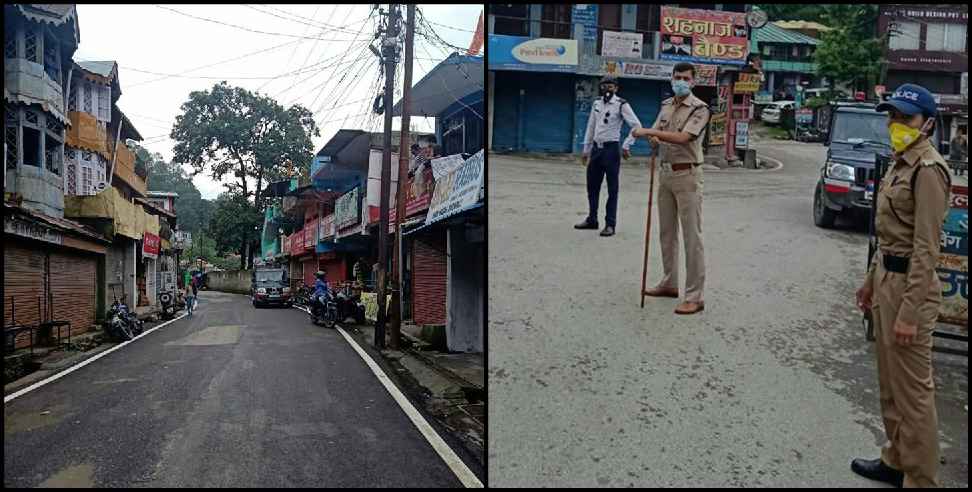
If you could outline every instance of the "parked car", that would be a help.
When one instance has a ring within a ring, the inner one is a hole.
[[[287,275],[287,270],[283,268],[273,268],[259,267],[253,271],[251,291],[253,307],[259,307],[267,305],[275,305],[289,307],[293,304],[289,282]]]
[[[876,154],[891,155],[886,113],[877,112],[875,104],[861,103],[857,104],[840,104],[835,106],[830,124],[830,132],[826,143],[829,147],[815,190],[813,204],[813,216],[816,226],[831,229],[839,215],[850,213],[859,221],[865,220],[872,204],[875,178],[874,171]]]
[[[775,101],[766,105],[761,114],[761,120],[769,124],[780,124],[782,111],[786,109],[793,109],[795,105],[795,101]]]
[[[849,96],[845,91],[826,88],[813,88],[804,90],[804,101],[813,98],[823,98],[831,100],[847,99]]]

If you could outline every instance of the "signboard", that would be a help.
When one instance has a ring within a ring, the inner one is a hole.
[[[463,165],[465,162],[459,153],[451,155],[432,159],[431,164],[434,179],[437,181]]]
[[[602,70],[606,75],[611,75],[616,77],[639,78],[654,80],[671,80],[674,64],[632,62],[617,60],[603,61]],[[713,65],[695,64],[696,71],[695,76],[695,86],[716,86],[718,67]]]
[[[361,220],[359,187],[356,187],[338,198],[335,203],[335,210],[334,214],[335,228],[339,230],[358,224]]]
[[[963,31],[968,22],[968,9],[963,5],[890,5],[882,4],[879,8],[878,32],[889,32],[892,24],[896,22],[913,22],[921,24],[950,24],[957,28],[961,25]],[[966,51],[929,51],[921,49],[897,50],[888,49],[887,53],[888,67],[892,69],[934,72],[946,71],[953,72],[967,72],[968,60]]]
[[[334,237],[334,214],[329,214],[322,219],[319,230],[319,241],[325,241],[329,238]]]
[[[748,147],[748,129],[749,125],[748,121],[735,121],[735,147]]]
[[[712,116],[710,120],[710,124],[709,145],[724,145],[725,141],[726,121],[726,113],[720,113]]]
[[[489,56],[489,70],[533,70],[563,72],[574,72],[578,64],[578,49],[577,40],[571,39],[536,38],[490,34],[488,50]]]
[[[795,122],[802,124],[811,124],[813,120],[813,109],[807,108],[802,108],[797,110],[795,114]]]
[[[143,247],[142,253],[144,257],[153,258],[157,258],[160,250],[161,241],[159,236],[148,232],[144,232],[142,241]]]
[[[311,221],[305,224],[304,231],[305,231],[304,244],[304,249],[310,249],[315,247],[317,242],[319,227],[319,219],[316,218]]]
[[[662,42],[660,58],[670,60],[739,65],[744,65],[748,52],[747,27],[744,13],[675,8],[662,6],[661,11],[661,36]]]
[[[957,324],[967,328],[968,313],[968,187],[955,185],[951,188],[950,207],[941,231],[941,252],[936,269],[942,286],[942,303],[939,308],[939,320],[948,323]]]
[[[429,210],[425,223],[430,224],[465,210],[476,204],[480,198],[480,192],[483,185],[484,163],[484,154],[481,149],[478,153],[466,160],[464,164],[436,182]]]
[[[609,57],[642,58],[642,48],[643,34],[634,32],[617,32],[604,30],[602,40],[602,57]]]
[[[738,74],[738,79],[735,83],[734,88],[734,94],[754,94],[759,91],[761,84],[760,74],[756,73],[745,73],[743,72]]]
[[[4,219],[4,232],[32,239],[58,244],[62,244],[63,239],[61,233],[49,227],[33,222],[24,220],[17,217],[8,215]]]
[[[284,235],[282,238],[282,253],[285,254],[290,255],[292,248],[291,240],[291,236]]]
[[[717,79],[718,67],[714,65],[695,64],[695,86],[709,86],[713,87],[717,85]]]
[[[572,23],[582,25],[582,35],[583,39],[591,44],[596,40],[597,34],[597,16],[598,4],[575,4],[572,11],[572,15],[571,19]]]
[[[298,256],[303,254],[304,230],[302,229],[291,235],[290,240],[290,245],[291,247],[290,252],[292,256]]]

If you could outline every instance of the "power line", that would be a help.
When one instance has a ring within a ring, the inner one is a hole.
[[[266,12],[261,10],[257,10],[282,19],[306,25],[312,27],[335,30],[339,32],[352,33],[352,31],[343,27],[337,26],[323,22],[309,22],[304,20],[301,15],[280,9],[268,4],[258,4],[263,7],[286,15],[286,17],[276,15],[270,12]],[[371,16],[369,16],[350,23],[345,19],[344,26],[354,25],[369,20]],[[354,4],[350,4],[353,11]],[[341,4],[334,4],[336,6]],[[349,16],[351,12],[349,9]]]
[[[316,64],[311,66],[306,67],[293,71],[287,72],[273,76],[188,76],[176,73],[176,74],[163,73],[133,68],[134,67],[123,66],[125,69],[143,73],[166,76],[167,78],[174,77],[179,78],[202,79],[227,79],[250,80],[272,80],[291,75],[299,75],[308,71],[312,68],[316,68]]]
[[[355,41],[357,40],[335,39],[325,39],[317,37],[311,37],[288,34],[263,31],[252,29],[242,26],[227,23],[213,19],[197,16],[174,9],[156,4],[152,4],[156,7],[165,10],[166,10],[188,17],[242,30],[259,34],[281,36],[302,39],[315,39],[332,42],[344,42]]]
[[[462,102],[451,90],[446,82],[444,77],[439,79],[446,91],[453,100],[461,105],[470,111],[474,114],[480,119],[485,119],[477,111],[468,105]],[[422,49],[431,56],[423,44]],[[468,73],[467,78],[468,80]],[[482,88],[482,86],[479,87]]]

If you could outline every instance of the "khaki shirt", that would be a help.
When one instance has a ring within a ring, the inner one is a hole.
[[[706,104],[692,94],[682,100],[680,104],[676,104],[674,98],[670,98],[663,101],[657,119],[651,128],[665,131],[676,132],[683,131],[689,133],[694,138],[685,144],[660,143],[660,155],[662,162],[671,163],[686,163],[699,164],[703,163],[702,133],[709,119],[709,110]]]
[[[935,269],[939,257],[942,227],[948,210],[950,193],[950,175],[945,161],[927,138],[899,156],[881,180],[876,206],[876,232],[881,252],[896,256],[911,257],[906,284],[898,314],[899,320],[916,325],[919,321],[917,311],[930,295],[940,295],[941,287]],[[873,285],[874,270],[880,260],[879,254],[875,254],[866,280]]]

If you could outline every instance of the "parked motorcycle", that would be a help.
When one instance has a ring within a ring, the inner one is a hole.
[[[113,290],[113,302],[111,307],[106,314],[105,331],[112,337],[117,340],[125,341],[130,340],[140,335],[143,331],[143,322],[137,319],[135,313],[131,312],[126,304],[118,299]]]
[[[309,313],[312,323],[316,325],[322,325],[328,328],[333,328],[336,324],[338,316],[337,311],[337,304],[333,296],[330,292],[323,296],[312,299],[309,308]]]
[[[363,324],[366,322],[365,315],[365,307],[360,299],[360,295],[355,296],[350,284],[346,284],[336,295],[337,318],[343,321],[352,318],[356,324]]]
[[[310,305],[310,300],[312,295],[313,289],[305,284],[299,287],[296,292],[293,298],[295,304],[306,306]]]
[[[166,320],[173,319],[180,308],[177,301],[175,292],[163,292],[159,294],[159,298],[161,309],[161,317]]]

